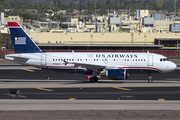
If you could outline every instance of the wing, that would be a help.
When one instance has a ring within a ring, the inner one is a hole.
[[[90,69],[88,70],[93,70],[93,71],[98,73],[104,70],[114,69],[118,69],[122,67],[123,67],[125,66],[120,66],[106,65],[108,66],[104,65],[95,64],[85,63],[78,63],[74,62],[71,64],[74,64],[76,66],[81,66],[83,68]]]
[[[101,71],[107,67],[102,65],[97,65],[85,63],[72,63],[76,66],[81,66],[83,68],[89,69],[90,70],[94,70],[92,71],[97,72]]]

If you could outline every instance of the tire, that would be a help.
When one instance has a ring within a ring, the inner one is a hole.
[[[98,78],[95,76],[96,77],[91,77],[90,80],[91,83],[98,82]]]

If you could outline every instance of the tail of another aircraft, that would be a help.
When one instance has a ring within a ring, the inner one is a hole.
[[[10,28],[12,42],[14,47],[15,53],[36,53],[43,52],[30,38],[20,26],[17,22],[8,22],[9,30]]]

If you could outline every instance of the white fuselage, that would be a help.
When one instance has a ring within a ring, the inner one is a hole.
[[[164,73],[173,71],[176,67],[176,64],[168,60],[165,56],[157,54],[151,53],[123,53],[125,52],[119,53],[106,53],[80,52],[59,52],[55,53],[51,52],[45,52],[43,53],[29,53],[13,54],[7,55],[6,54],[5,59],[11,60],[25,65],[30,65],[43,68],[62,69],[72,69],[81,68],[81,66],[74,66],[74,64],[72,63],[88,64],[100,66],[105,66],[108,68],[130,69],[139,70],[149,70]],[[67,63],[69,64],[65,64],[65,61],[69,62]],[[83,68],[81,69],[85,69],[87,68]],[[28,59],[26,60],[23,59]]]

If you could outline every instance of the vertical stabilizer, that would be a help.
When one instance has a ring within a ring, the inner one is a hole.
[[[10,30],[12,42],[14,47],[15,53],[36,53],[43,52],[30,38],[20,26],[17,22],[8,22],[8,25]]]

